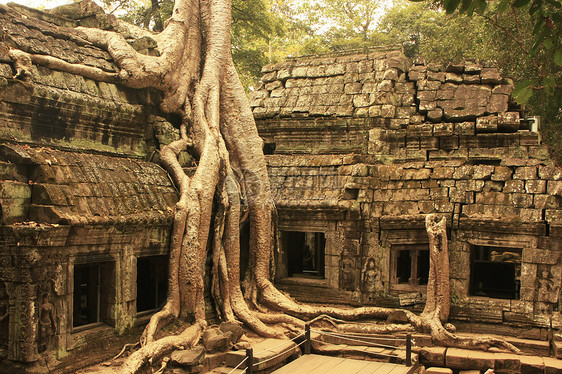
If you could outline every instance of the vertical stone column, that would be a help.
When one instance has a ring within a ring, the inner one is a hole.
[[[123,249],[120,258],[115,262],[119,264],[119,268],[116,273],[116,295],[115,306],[118,310],[116,317],[115,326],[118,331],[122,333],[133,326],[136,313],[137,283],[137,258],[134,254],[132,245],[126,245]]]
[[[7,292],[10,298],[10,318],[9,334],[8,359],[16,361],[31,362],[38,360],[37,343],[37,328],[36,295],[35,286],[29,283],[9,283],[7,286]]]

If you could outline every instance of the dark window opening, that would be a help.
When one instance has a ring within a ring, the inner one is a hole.
[[[343,200],[356,200],[358,197],[359,193],[359,189],[354,189],[346,188],[343,195]]]
[[[519,299],[520,293],[521,259],[522,253],[522,249],[484,246],[473,246],[471,252],[471,273],[469,294],[473,296],[480,296],[504,299]]]
[[[168,271],[168,256],[153,256],[149,257],[137,258],[137,312],[141,312],[161,308],[166,300],[167,295]]]
[[[282,244],[287,255],[288,271],[288,276],[301,275],[323,278],[325,274],[325,237],[324,233],[318,232],[282,232]]]
[[[411,276],[411,259],[409,250],[398,250],[397,260],[396,279],[396,283],[409,283]]]
[[[104,322],[108,323],[110,298],[113,293],[110,288],[112,283],[113,270],[113,264],[108,262],[99,263],[75,265],[74,270],[73,321],[73,327],[77,327],[98,322]]]
[[[391,279],[393,288],[398,289],[408,289],[414,287],[427,285],[429,273],[429,250],[427,245],[401,245],[397,246],[393,246],[391,253]]]
[[[276,147],[276,143],[264,143],[263,150],[264,155],[270,155],[274,154]]]

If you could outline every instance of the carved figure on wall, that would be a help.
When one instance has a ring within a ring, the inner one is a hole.
[[[555,285],[555,283],[551,274],[547,269],[543,269],[540,273],[540,275],[537,280],[538,284],[537,296],[537,300],[541,302],[556,303],[559,290],[560,287]]]
[[[42,298],[42,303],[40,307],[39,316],[39,334],[38,351],[43,352],[47,350],[51,345],[51,340],[55,333],[55,320],[54,311],[55,309],[53,305],[50,301],[49,294],[45,293]]]
[[[369,257],[366,262],[362,274],[362,284],[364,292],[374,292],[382,289],[383,285],[381,279],[381,275],[380,270],[376,267],[376,263],[373,257]]]
[[[340,266],[340,289],[350,291],[355,291],[357,287],[356,286],[357,280],[358,280],[356,276],[357,266],[355,258],[349,253],[349,249],[345,248],[341,255]]]

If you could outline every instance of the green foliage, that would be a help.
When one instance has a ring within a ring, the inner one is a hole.
[[[271,3],[267,0],[233,0],[232,7],[232,16],[233,20],[231,33],[232,41],[232,49],[233,59],[242,82],[246,88],[255,84],[261,75],[261,68],[271,60],[268,55],[272,39],[280,37],[285,34],[285,25],[281,17],[275,14],[271,10]]]
[[[527,103],[537,89],[553,93],[556,88],[560,89],[559,78],[556,74],[560,71],[559,67],[562,66],[562,1],[558,0],[499,0],[488,2],[484,0],[442,0],[443,7],[451,14],[457,10],[460,13],[472,16],[474,12],[495,19],[510,13],[515,22],[516,32],[508,33],[513,38],[519,38],[519,50],[529,55],[537,74],[533,80],[521,81],[513,94],[519,103]],[[528,23],[522,26],[522,22]]]
[[[493,50],[487,47],[488,41],[490,34],[489,27],[484,20],[477,18],[471,18],[458,14],[448,15],[431,4],[425,2],[421,3],[403,3],[390,10],[383,19],[378,31],[378,42],[386,44],[399,44],[403,46],[406,54],[411,57],[419,55],[433,62],[460,61],[468,59],[489,60],[494,58]]]

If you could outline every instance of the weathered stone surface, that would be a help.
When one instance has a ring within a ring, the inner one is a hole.
[[[519,356],[505,353],[495,353],[495,371],[502,373],[517,373],[521,372],[521,361]]]
[[[426,374],[453,374],[453,370],[449,368],[435,367],[430,367],[425,370]]]
[[[233,340],[233,333],[229,331],[224,332],[217,328],[212,328],[205,330],[202,337],[203,345],[206,351],[210,353],[216,352],[225,351],[230,347]]]
[[[444,366],[445,364],[445,356],[446,348],[442,347],[425,347],[421,349],[419,354],[421,363],[427,366],[431,366],[435,365]]]
[[[170,357],[170,363],[173,365],[189,367],[196,366],[202,363],[205,356],[205,350],[202,346],[197,346],[187,350],[177,350],[173,352]]]
[[[244,331],[241,326],[235,323],[231,322],[224,322],[219,325],[219,329],[224,333],[228,332],[232,333],[231,336],[231,343],[237,343],[243,335]]]

